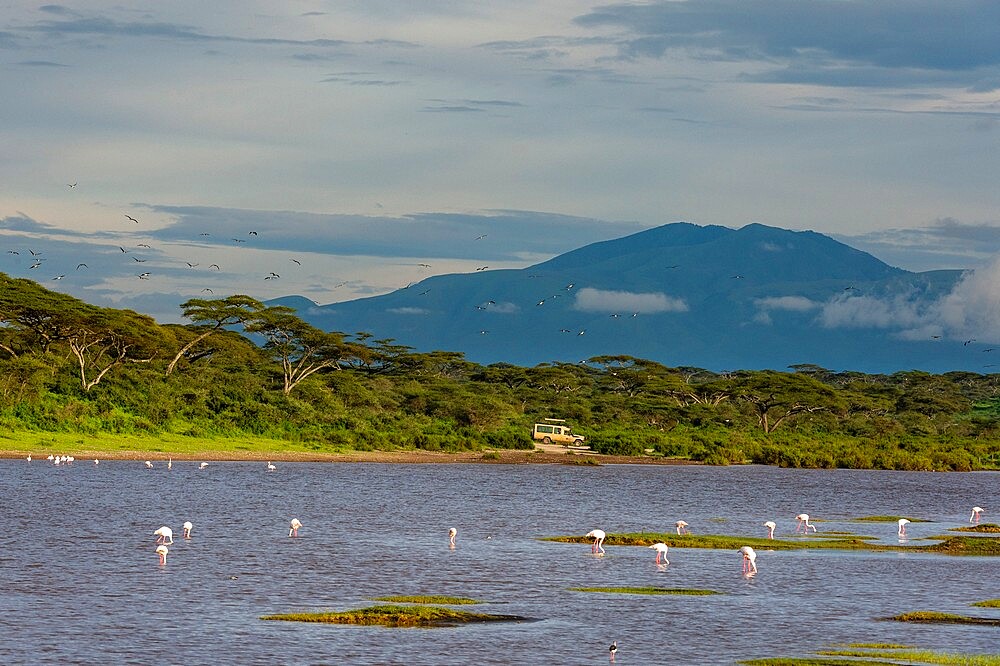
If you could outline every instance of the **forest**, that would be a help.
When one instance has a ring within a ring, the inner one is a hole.
[[[191,299],[179,305],[185,324],[163,324],[133,311],[99,307],[0,272],[0,424],[7,433],[135,434],[150,437],[167,434],[214,440],[236,437],[268,437],[324,452],[417,449],[447,452],[503,448],[532,449],[531,425],[546,418],[566,419],[597,453],[675,458],[718,465],[755,463],[791,467],[960,471],[1000,469],[1000,375],[956,371],[937,375],[914,370],[885,375],[830,370],[806,363],[783,370],[748,370],[719,373],[695,367],[670,367],[630,356],[596,356],[576,364],[556,363],[525,367],[502,363],[479,365],[449,351],[424,352],[363,332],[324,332],[304,322],[290,308],[267,305],[245,294],[216,299]]]

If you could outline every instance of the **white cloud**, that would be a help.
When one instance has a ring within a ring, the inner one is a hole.
[[[928,316],[927,304],[922,304],[911,295],[900,295],[886,299],[875,296],[860,296],[840,295],[824,304],[818,319],[821,325],[827,328],[907,328],[921,325]]]
[[[598,312],[618,312],[622,311],[635,312],[646,314],[668,312],[684,312],[689,310],[685,300],[671,297],[661,292],[642,293],[602,290],[587,287],[577,291],[574,308],[581,311]]]
[[[1000,257],[996,257],[992,263],[985,267],[966,274],[949,295],[942,299],[937,305],[937,313],[942,324],[953,336],[995,341],[1000,340]]]
[[[755,303],[761,310],[780,310],[802,312],[817,308],[822,305],[808,298],[800,296],[779,296],[756,299]]]
[[[400,307],[398,308],[391,308],[387,309],[387,312],[395,314],[414,315],[421,315],[428,314],[429,310],[423,308],[413,307]]]

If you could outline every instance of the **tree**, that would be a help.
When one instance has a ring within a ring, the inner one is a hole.
[[[735,382],[734,388],[739,399],[752,406],[761,428],[765,434],[770,434],[786,420],[798,414],[839,408],[841,403],[835,391],[830,387],[804,374],[789,374],[769,371],[743,373]]]
[[[222,299],[191,299],[182,304],[183,316],[189,319],[195,324],[193,328],[199,332],[195,337],[181,347],[166,368],[165,375],[170,376],[180,359],[186,355],[198,344],[221,329],[243,323],[265,309],[263,303],[246,295],[235,295]]]
[[[328,368],[337,368],[345,356],[346,347],[342,333],[333,332],[327,333],[308,324],[296,316],[293,309],[281,305],[263,309],[243,325],[248,333],[261,335],[267,340],[263,348],[281,363],[283,382],[283,392],[286,396],[302,381],[316,372]]]
[[[127,310],[106,310],[88,306],[64,317],[64,323],[70,331],[65,339],[78,364],[81,386],[87,393],[102,380],[109,371],[125,363],[149,363],[157,352],[162,335],[152,318]]]

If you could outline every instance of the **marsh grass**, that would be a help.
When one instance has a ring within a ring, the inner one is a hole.
[[[886,515],[880,516],[868,516],[851,519],[851,522],[878,523],[879,522],[894,523],[901,519],[906,519],[913,523],[922,523],[931,522],[933,521],[908,516]]]
[[[583,587],[579,588],[569,588],[570,591],[594,593],[621,594],[653,595],[709,596],[722,593],[713,590],[701,589],[679,588],[644,587]]]
[[[375,601],[379,601],[395,603],[426,604],[463,605],[471,605],[483,603],[480,601],[463,597],[453,597],[441,595],[397,595],[393,596],[385,596],[371,598]]]
[[[989,523],[986,523],[974,526],[954,528],[950,528],[949,531],[972,533],[1000,533],[1000,525]]]
[[[973,603],[969,605],[976,607],[995,608],[1000,608],[1000,599],[992,599]]]
[[[915,611],[886,618],[893,621],[919,623],[948,624],[962,624],[992,626],[1000,626],[1000,619],[996,619],[973,617],[955,614],[930,611]]]
[[[929,664],[948,666],[1000,666],[1000,655],[985,655],[946,653],[923,650],[906,649],[902,650],[820,650],[815,653],[819,655],[864,658],[894,659],[904,663]],[[873,662],[867,661],[854,663],[868,664]]]
[[[514,622],[527,621],[527,618],[517,616],[474,613],[436,606],[417,606],[378,605],[349,611],[281,614],[262,616],[261,620],[270,620],[304,622],[353,625],[377,625],[393,627],[443,627],[471,623],[496,622]]]
[[[921,552],[957,555],[1000,556],[1000,539],[984,537],[948,536],[935,537],[939,542],[917,546],[903,546],[868,542],[876,537],[858,536],[848,537],[836,536],[825,537],[822,533],[794,540],[770,539],[755,537],[716,535],[678,535],[671,533],[623,533],[607,535],[604,546],[649,546],[660,541],[673,548],[692,548],[738,550],[743,546],[750,546],[757,550],[791,550],[814,549],[855,550],[879,552]],[[590,543],[590,539],[583,536],[568,535],[566,536],[543,537],[542,540],[566,543]]]

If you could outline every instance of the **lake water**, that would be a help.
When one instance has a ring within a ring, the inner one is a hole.
[[[1000,474],[788,470],[768,467],[340,464],[280,463],[269,473],[263,463],[174,463],[173,470],[122,461],[55,466],[44,461],[0,460],[0,664],[606,664],[611,640],[619,641],[618,664],[734,664],[738,659],[801,655],[834,643],[892,642],[950,651],[1000,653],[1000,630],[990,627],[916,625],[875,621],[888,615],[922,609],[1000,617],[996,610],[968,608],[970,602],[1000,597],[1000,559],[901,553],[759,551],[757,577],[743,578],[739,554],[729,551],[670,549],[670,566],[657,567],[652,549],[608,546],[605,557],[592,556],[589,545],[538,541],[540,536],[669,529],[681,518],[697,533],[764,535],[763,520],[777,521],[776,538],[791,535],[798,512],[812,514],[820,531],[847,530],[896,542],[896,523],[858,524],[846,520],[867,515],[910,515],[935,521],[908,525],[911,541],[967,524],[973,504],[987,508],[984,520],[994,523],[1000,510]],[[538,621],[431,629],[395,629],[260,621],[261,614],[361,607],[375,596],[421,593],[467,596],[488,602],[474,610],[534,617]],[[652,586],[710,588],[725,594],[708,597],[605,595],[570,592],[572,586]],[[163,524],[172,527],[176,538],[164,567],[159,565],[152,532]],[[292,516],[304,523],[297,539],[287,537]],[[186,520],[194,522],[193,539],[179,539]],[[457,548],[448,549],[448,528],[458,527]]]

